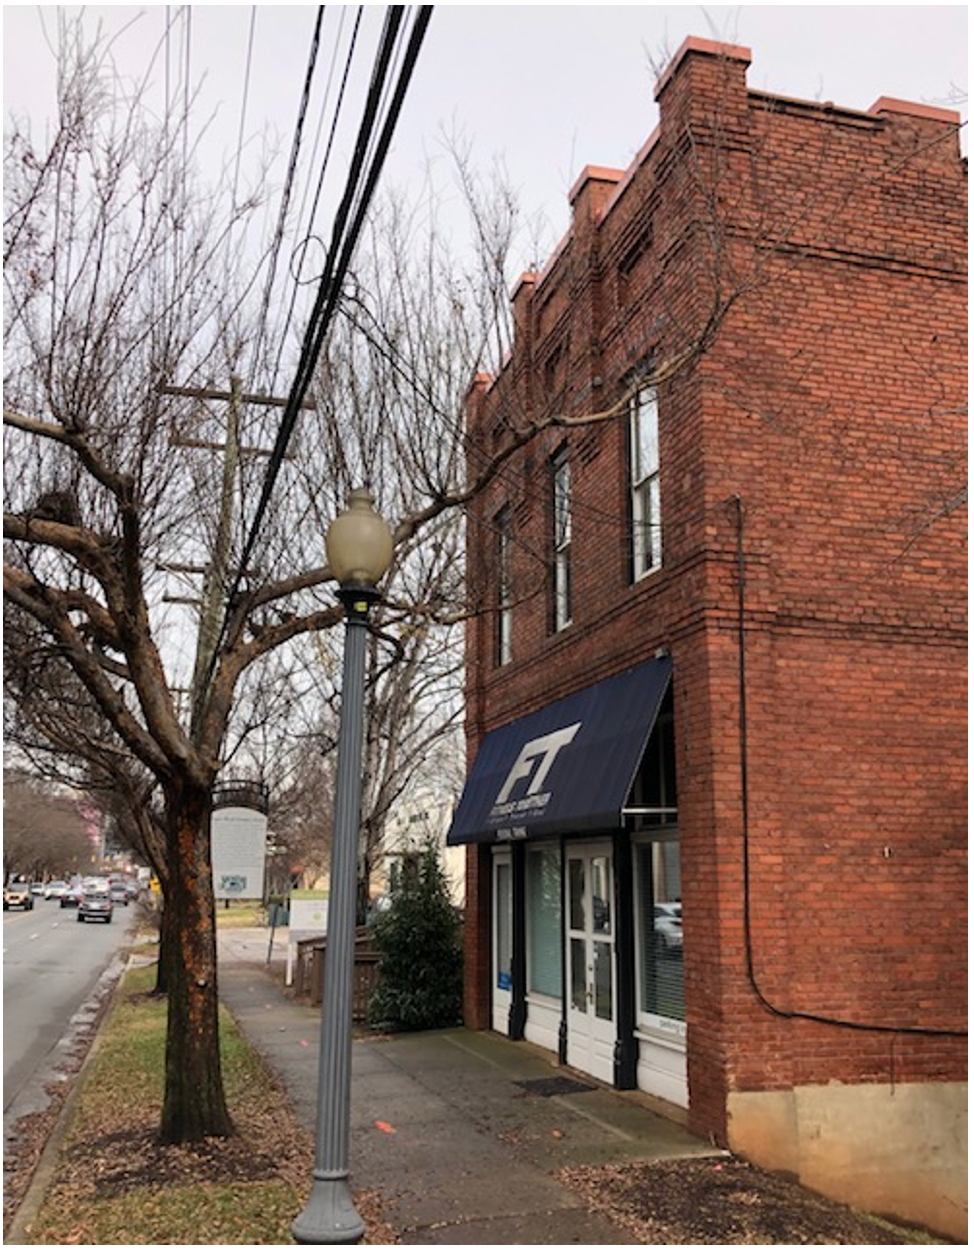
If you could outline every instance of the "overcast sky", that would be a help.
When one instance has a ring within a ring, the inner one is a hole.
[[[481,7],[436,5],[382,183],[418,197],[429,159],[445,174],[442,132],[459,130],[473,145],[473,162],[483,170],[502,160],[527,216],[542,220],[539,251],[514,258],[517,269],[545,259],[568,225],[567,192],[586,163],[625,168],[657,124],[653,65],[661,66],[689,34],[744,44],[753,50],[748,82],[754,88],[866,110],[882,95],[963,108],[967,70],[967,6],[501,6]],[[85,10],[85,25],[118,35],[112,49],[120,73],[133,80],[149,73],[156,99],[164,99],[166,21],[170,19],[170,93],[178,97],[185,52],[189,53],[189,82],[204,82],[194,115],[198,124],[216,114],[201,152],[214,181],[234,158],[240,126],[252,18],[253,52],[244,129],[242,184],[256,168],[264,133],[271,132],[280,151],[275,180],[282,180],[309,54],[317,6],[190,6],[146,6],[91,6]],[[3,10],[5,119],[11,112],[28,121],[38,141],[53,107],[56,9],[5,5]],[[348,125],[339,133],[332,180],[316,229],[324,235],[344,177],[385,7],[366,7]],[[339,31],[347,41],[356,10],[331,4],[325,18],[319,83],[324,83],[334,50],[339,68],[344,62]],[[328,113],[321,84],[308,112],[310,133]],[[316,167],[309,149],[298,183],[300,193],[313,183]],[[265,226],[274,219],[278,201],[271,196]]]
[[[478,164],[502,159],[528,216],[541,215],[553,245],[569,222],[565,195],[585,163],[625,168],[655,126],[654,69],[691,34],[741,43],[753,50],[748,84],[756,88],[865,110],[881,95],[960,108],[966,120],[967,6],[570,6],[475,6],[437,5],[406,103],[384,183],[407,188],[420,185],[425,161],[441,152],[443,129],[461,131],[473,142]],[[256,159],[259,133],[270,129],[283,152],[290,145],[317,6],[257,6],[245,131],[250,140],[244,159]],[[190,6],[190,81],[204,80],[198,116],[217,114],[209,141],[214,165],[235,149],[240,120],[252,9],[244,6]],[[43,32],[56,30],[55,9],[4,5],[4,106],[40,124],[53,99],[53,60]],[[110,32],[127,29],[114,46],[120,70],[133,76],[144,72],[152,51],[161,47],[167,14],[172,18],[171,77],[175,83],[185,27],[179,6],[89,6],[85,19],[91,28],[100,20]],[[366,7],[358,88],[364,86],[384,7]],[[321,55],[326,66],[344,9],[346,38],[355,11],[350,6],[328,6]],[[161,83],[164,57],[159,53],[153,75]]]

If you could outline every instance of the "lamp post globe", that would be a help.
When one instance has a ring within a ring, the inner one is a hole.
[[[340,586],[374,587],[389,567],[393,553],[392,533],[387,523],[376,511],[371,493],[366,488],[357,488],[349,492],[346,509],[332,523],[326,534],[326,551],[329,565]]]
[[[346,624],[336,782],[318,1080],[318,1095],[312,1192],[304,1209],[291,1226],[298,1244],[357,1244],[366,1230],[354,1204],[349,1183],[349,1150],[356,883],[361,802],[361,772],[364,719],[365,651],[369,609],[381,597],[375,587],[391,563],[394,542],[388,525],[375,510],[370,492],[363,488],[350,491],[346,510],[334,520],[325,538],[329,566],[339,583]]]

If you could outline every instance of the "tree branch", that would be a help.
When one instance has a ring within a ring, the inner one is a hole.
[[[247,598],[246,607],[248,613],[257,608],[307,589],[312,589],[335,579],[329,565],[324,565],[262,587]]]
[[[70,430],[66,426],[29,417],[4,407],[3,418],[4,424],[28,433],[57,442],[68,447],[73,451],[90,474],[120,500],[131,497],[134,483],[131,477],[111,471],[98,456],[87,440],[78,432]]]
[[[83,638],[68,616],[65,605],[57,603],[57,597],[29,574],[6,564],[4,568],[4,596],[49,632],[89,693],[131,751],[160,779],[168,777],[171,771],[171,763],[157,742],[136,719],[126,705],[124,699],[109,682],[101,662],[86,646]]]
[[[24,516],[4,512],[4,538],[53,548],[72,556],[101,582],[109,575],[106,549],[102,539],[94,531],[80,527],[29,515]]]

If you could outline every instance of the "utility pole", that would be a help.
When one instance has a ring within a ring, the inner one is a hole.
[[[218,524],[210,564],[204,576],[201,608],[192,689],[191,733],[196,729],[205,704],[206,678],[218,642],[221,619],[227,591],[231,545],[235,480],[239,459],[240,379],[232,375],[229,399]]]
[[[241,455],[271,455],[270,449],[240,447],[240,420],[242,404],[284,408],[289,401],[283,398],[243,392],[238,376],[231,376],[229,392],[206,388],[165,385],[159,387],[159,393],[203,400],[216,400],[228,403],[226,440],[223,444],[187,439],[174,440],[177,446],[223,452],[223,467],[217,530],[210,561],[208,565],[167,565],[173,571],[201,573],[204,578],[201,600],[173,596],[169,601],[196,604],[201,607],[192,688],[190,732],[195,732],[205,704],[207,673],[211,671],[229,584],[236,476]],[[301,408],[314,409],[314,401],[304,400]]]

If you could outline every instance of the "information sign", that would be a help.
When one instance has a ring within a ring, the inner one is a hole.
[[[264,879],[267,833],[267,816],[254,808],[222,807],[214,811],[211,818],[211,831],[214,896],[217,900],[234,899],[262,900],[264,895]]]

